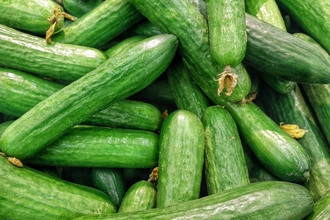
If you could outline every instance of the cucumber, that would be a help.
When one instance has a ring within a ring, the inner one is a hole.
[[[286,219],[302,219],[313,211],[314,204],[308,190],[301,185],[282,181],[267,181],[246,185],[241,187],[228,190],[198,199],[178,204],[173,206],[160,209],[159,208],[131,213],[121,213],[105,215],[87,215],[79,217],[74,220],[82,220],[87,219],[91,220],[112,219],[118,220],[123,219],[211,219],[267,219],[271,220]]]
[[[276,177],[276,176],[269,172],[260,164],[253,166],[253,167],[249,173],[249,178],[251,183],[263,181],[280,181],[280,179]]]
[[[91,214],[112,213],[116,213],[116,207],[110,199],[104,193],[92,188],[68,182],[51,176],[26,166],[19,168],[12,165],[2,156],[0,156],[0,174],[3,178],[0,179],[1,188],[0,189],[0,219],[20,219],[23,215],[25,220],[52,219],[72,219],[81,216]]]
[[[105,0],[62,0],[62,4],[65,11],[77,17],[80,17],[94,9],[96,7],[104,1]]]
[[[97,68],[39,103],[8,127],[0,139],[0,147],[5,154],[9,156],[13,156],[19,159],[25,159],[32,156],[62,135],[74,126],[84,121],[113,102],[126,98],[139,91],[147,86],[163,73],[173,58],[177,48],[177,39],[174,35],[164,34],[149,38],[130,47],[127,52],[122,53],[111,59],[109,59]],[[16,132],[19,128],[20,132]]]
[[[308,215],[305,219],[308,220],[319,220],[328,219],[330,215],[330,192],[326,192],[316,203],[315,201],[313,212]]]
[[[242,145],[235,122],[227,110],[220,106],[210,106],[205,111],[202,118],[202,122],[204,126],[205,144],[205,175],[208,194],[214,194],[226,190],[249,184],[249,178],[248,171],[245,159]]]
[[[152,183],[149,182],[144,180],[140,180],[132,185],[127,191],[125,194],[121,204],[118,210],[118,213],[123,213],[140,211],[154,208],[156,207],[157,195],[157,191],[155,187]]]
[[[164,121],[160,132],[159,143],[158,175],[157,194],[157,207],[161,208],[169,206],[175,206],[183,202],[199,198],[202,177],[204,157],[204,131],[202,123],[198,116],[191,112],[186,110],[176,110],[168,115]]]
[[[160,0],[155,1],[151,0],[147,1],[129,0],[130,3],[135,7],[152,23],[163,33],[169,33],[177,36],[179,41],[178,52],[196,69],[191,76],[194,81],[200,86],[203,84],[207,85],[207,89],[202,89],[209,97],[208,93],[215,93],[225,100],[236,102],[242,100],[248,93],[250,89],[251,83],[250,79],[245,69],[241,64],[234,68],[232,68],[232,77],[228,76],[233,82],[230,87],[221,90],[220,82],[221,84],[220,75],[223,71],[224,67],[216,64],[212,58],[209,46],[208,26],[206,20],[197,7],[193,4],[191,0],[176,1],[174,0],[170,1]]]
[[[275,0],[248,0],[244,2],[246,7],[246,12],[252,15],[281,29],[287,32],[284,20],[281,13]],[[265,82],[273,88],[280,93],[286,93],[292,90],[295,86],[295,82],[289,81],[284,79],[271,76],[263,73],[259,73]]]
[[[99,47],[111,40],[130,27],[134,24],[140,21],[144,18],[127,0],[106,0],[89,12],[81,17],[71,24],[63,28],[52,37],[52,41],[57,42],[94,47]]]
[[[282,121],[286,124],[295,124],[303,129],[308,130],[302,138],[297,139],[305,149],[307,152],[311,161],[311,170],[309,179],[305,182],[305,186],[309,189],[315,201],[316,201],[326,192],[330,190],[330,156],[327,144],[314,118],[314,116],[304,98],[297,84],[294,90],[286,94],[280,94],[268,87],[264,87],[263,91],[266,113],[279,125]]]
[[[90,187],[94,187],[91,176],[91,168],[89,167],[59,167],[61,174],[61,178],[64,180],[82,185]],[[36,168],[40,167],[41,168],[46,166],[34,166],[32,167]],[[56,167],[54,166],[47,166],[50,167]]]
[[[246,47],[246,33],[245,10],[245,0],[206,0],[206,3],[208,15],[209,39],[210,43],[210,48],[212,56],[215,61],[219,66],[223,66],[231,68],[236,66],[241,63],[245,55]]]
[[[108,57],[109,58],[113,56],[115,56],[123,50],[124,50],[128,47],[135,43],[143,40],[147,38],[147,37],[142,35],[138,35],[136,36],[128,37],[109,48],[105,50],[105,53]]]
[[[51,24],[48,19],[51,18],[54,13],[55,8],[58,6],[63,13],[63,8],[58,4],[54,1],[50,0],[31,0],[27,1],[21,0],[10,1],[6,0],[1,0],[0,3],[1,6],[0,11],[0,24],[29,33],[45,36],[47,30],[50,28]],[[60,30],[63,26],[64,18],[62,14],[58,19],[54,30]]]
[[[24,71],[42,76],[53,79],[57,79],[67,81],[73,81],[93,70],[101,64],[105,62],[107,58],[103,52],[94,48],[58,43],[50,45],[46,44],[43,38],[24,33],[3,25],[0,25],[0,64],[7,67]]]
[[[330,41],[329,37],[330,33],[330,3],[325,0],[318,0],[312,1],[304,0],[300,1],[292,0],[277,0],[278,4],[281,9],[286,11],[292,18],[306,33],[312,37],[329,53],[330,53]]]
[[[151,168],[157,165],[158,157],[158,148],[159,138],[158,134],[149,131],[126,129],[121,129],[101,127],[87,126],[76,126],[42,150],[31,157],[21,161],[25,164],[44,166],[52,166],[87,167],[98,167],[121,168]]]
[[[210,101],[203,92],[193,80],[191,79],[190,74],[187,69],[184,65],[180,56],[177,59],[173,60],[167,69],[167,76],[169,85],[172,92],[175,103],[178,109],[182,109],[190,111],[195,114],[200,118],[202,118],[205,109],[210,106]]]
[[[291,81],[308,84],[313,83],[318,83],[323,84],[330,83],[330,66],[328,61],[319,50],[309,43],[290,34],[272,25],[254,17],[251,15],[246,14],[246,22],[248,38],[245,60],[247,64],[267,74],[285,79]]]
[[[116,206],[119,207],[126,192],[126,181],[124,175],[123,170],[119,168],[103,168],[97,167],[99,168],[92,168],[91,171],[91,180],[95,188],[96,188],[107,194],[111,199]]]

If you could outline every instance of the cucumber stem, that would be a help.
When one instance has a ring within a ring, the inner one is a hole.
[[[237,81],[238,75],[235,75],[237,74],[231,72],[231,68],[229,65],[225,67],[223,72],[217,75],[220,77],[214,81],[218,81],[218,89],[217,94],[219,97],[225,87],[226,91],[226,96],[230,96],[232,93],[237,84]]]

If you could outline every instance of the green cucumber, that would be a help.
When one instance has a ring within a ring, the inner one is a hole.
[[[177,48],[178,43],[177,38],[173,35],[165,34],[148,38],[132,46],[127,51],[109,59],[94,70],[55,93],[39,103],[8,127],[0,139],[0,147],[5,154],[16,157],[19,159],[25,159],[32,156],[62,135],[74,126],[84,121],[113,102],[124,99],[141,90],[147,86],[163,73],[173,58]]]
[[[317,0],[313,1],[303,0],[299,1],[295,0],[277,0],[278,4],[281,9],[286,11],[292,18],[306,33],[312,37],[329,53],[330,53],[330,41],[329,37],[330,33],[330,2],[325,0]]]
[[[330,155],[328,150],[328,146],[320,130],[312,112],[309,107],[297,84],[295,89],[286,94],[280,94],[265,85],[262,93],[264,96],[264,100],[266,112],[278,125],[282,122],[286,124],[294,124],[299,126],[299,128],[307,130],[303,137],[297,139],[307,152],[311,161],[311,170],[309,179],[305,182],[305,186],[309,189],[315,201],[316,201],[326,192],[330,190]]]
[[[71,24],[63,28],[52,37],[53,42],[57,42],[94,47],[99,47],[111,40],[130,27],[134,24],[140,21],[144,18],[127,0],[106,0],[89,12],[81,17]]]
[[[77,17],[80,17],[94,9],[96,7],[104,1],[105,0],[62,0],[62,4],[65,11]]]
[[[289,33],[259,19],[247,14],[246,17],[247,35],[248,33],[247,49],[245,59],[247,64],[264,73],[291,81],[296,82],[309,84],[312,83],[318,83],[323,84],[330,83],[330,66],[328,61],[319,50],[309,43],[290,34]]]
[[[64,180],[82,185],[92,187],[94,187],[91,176],[91,168],[89,167],[73,167],[63,166],[65,167],[60,167],[61,174],[61,178]],[[33,166],[36,168],[41,167],[45,167],[43,166]],[[50,167],[56,167],[54,166],[47,166]]]
[[[200,86],[206,84],[207,89],[203,89],[207,96],[212,95],[212,93],[218,94],[225,100],[236,102],[242,100],[249,92],[251,84],[250,78],[242,65],[232,68],[232,73],[237,76],[237,83],[233,90],[230,88],[225,88],[222,92],[219,85],[220,75],[225,67],[217,65],[212,58],[209,45],[208,26],[206,20],[197,7],[193,4],[191,0],[176,1],[176,0],[169,1],[161,0],[154,1],[154,0],[145,1],[133,0],[129,0],[131,4],[135,7],[152,23],[163,33],[170,33],[178,37],[179,42],[178,51],[196,70],[191,75],[193,80]]]
[[[244,2],[246,7],[246,12],[252,15],[281,29],[286,31],[286,27],[281,13],[275,0],[248,0]],[[263,73],[259,73],[265,82],[277,91],[281,93],[285,93],[290,91],[294,88],[295,82],[289,81],[284,79],[271,76]]]
[[[55,8],[58,6],[63,13],[63,8],[55,2],[51,0],[31,0],[27,1],[21,0],[10,1],[6,0],[1,0],[0,3],[1,6],[0,11],[0,24],[20,30],[26,32],[40,35],[44,36],[51,25],[50,21],[48,20],[54,13]],[[63,27],[64,17],[60,16],[57,21],[55,28],[55,30],[59,30]]]
[[[149,131],[126,129],[121,129],[90,126],[77,126],[72,129],[47,146],[47,147],[28,159],[22,160],[24,164],[43,166],[53,166],[86,167],[98,167],[121,168],[151,168],[157,165],[158,157],[158,148],[159,138],[158,134]]]
[[[204,131],[202,123],[198,116],[191,112],[186,110],[176,110],[168,115],[164,121],[160,132],[159,143],[158,175],[157,192],[157,207],[161,208],[169,206],[175,206],[183,202],[199,198],[202,177],[204,157]]]
[[[9,163],[6,158],[0,155],[0,176],[2,177],[0,180],[0,219],[19,219],[23,217],[27,220],[56,219],[60,220],[69,219],[89,214],[116,213],[116,207],[110,199],[104,193],[92,188],[68,182],[51,176],[26,166],[20,168],[16,167]]]
[[[80,217],[74,219],[81,220],[87,219],[91,220],[112,219],[116,220],[125,219],[153,219],[157,220],[164,219],[267,219],[271,220],[286,219],[303,219],[313,211],[314,204],[309,192],[306,188],[300,185],[283,181],[267,181],[263,182],[250,184],[241,187],[228,190],[212,195],[161,209],[159,208],[131,213],[119,213],[107,215],[87,215]]]
[[[126,181],[124,175],[123,170],[119,168],[103,168],[97,167],[99,168],[92,168],[91,171],[91,179],[93,183],[94,187],[102,191],[108,195],[116,206],[119,207],[126,192]]]
[[[228,66],[231,68],[236,66],[241,63],[245,55],[246,47],[246,33],[245,10],[245,0],[206,0],[206,3],[208,15],[208,20],[210,48],[212,56],[216,63],[221,66]]]
[[[203,92],[196,84],[191,78],[187,68],[183,64],[181,57],[176,58],[178,59],[173,60],[167,69],[167,76],[168,80],[173,96],[175,103],[178,109],[182,109],[190,111],[197,115],[201,119],[205,109],[210,106],[210,101]]]
[[[3,25],[0,25],[0,64],[7,67],[28,72],[49,78],[69,81],[73,81],[93,70],[101,64],[105,62],[107,58],[103,52],[94,48],[58,43],[50,45],[45,43],[45,39],[21,32]]]
[[[127,38],[138,35],[150,37],[155,35],[162,34],[162,32],[152,23],[149,20],[145,19],[140,22],[134,25],[130,28],[123,32],[120,36],[124,36],[122,37]]]
[[[123,213],[140,211],[154,208],[156,207],[157,195],[157,191],[155,187],[152,183],[149,182],[144,180],[140,180],[132,185],[127,191],[125,194],[121,204],[118,210],[118,213]]]
[[[249,184],[249,178],[248,171],[245,159],[242,145],[235,122],[227,110],[220,106],[210,106],[205,111],[202,118],[202,122],[204,126],[205,142],[205,175],[208,194],[214,194],[226,190]]]
[[[330,213],[330,192],[326,192],[316,203],[315,201],[313,212],[308,215],[305,219],[306,220],[320,220],[329,219]]]
[[[281,180],[267,170],[260,164],[256,165],[255,164],[249,173],[249,178],[251,183],[263,181],[279,181]]]
[[[138,35],[136,36],[128,37],[114,45],[109,48],[104,52],[108,57],[109,58],[113,56],[116,56],[117,54],[122,52],[122,50],[124,50],[131,45],[135,43],[143,40],[147,38],[147,37],[142,35]]]

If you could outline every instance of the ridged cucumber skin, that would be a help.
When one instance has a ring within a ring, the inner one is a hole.
[[[121,129],[90,126],[76,126],[42,150],[30,158],[21,161],[24,163],[32,165],[45,166],[57,166],[80,167],[97,167],[120,168],[151,168],[157,165],[158,155],[158,151],[159,135],[153,132],[147,131],[128,129]]]
[[[167,69],[167,76],[170,87],[174,97],[175,103],[178,109],[182,109],[190,111],[195,114],[201,119],[206,108],[210,106],[211,104],[208,98],[196,83],[191,79],[190,74],[184,64],[180,55],[179,57],[172,61],[172,62]]]
[[[202,177],[204,158],[204,129],[201,121],[198,116],[187,110],[176,110],[168,115],[164,121],[160,132],[159,143],[158,175],[157,192],[157,207],[160,208],[179,204],[183,202],[199,198]]]
[[[64,85],[43,79],[37,76],[14,69],[0,67],[0,112],[16,117],[20,117],[40,102],[64,87]],[[159,131],[162,121],[162,114],[154,105],[144,102],[125,99],[114,102],[104,109],[96,113],[82,123],[84,124],[134,129],[138,129],[154,131]]]
[[[267,74],[294,82],[310,84],[311,83],[318,83],[323,84],[330,83],[330,66],[328,60],[320,53],[318,49],[313,46],[309,43],[290,34],[272,25],[254,17],[252,15],[246,14],[246,23],[248,39],[245,60],[247,64]]]
[[[84,121],[113,102],[126,98],[146,87],[164,72],[174,56],[178,43],[177,38],[173,35],[164,34],[151,37],[137,44],[134,44],[127,52],[108,60],[94,70],[55,93],[39,103],[8,127],[0,139],[0,148],[9,156],[13,156],[21,159],[25,159],[33,155],[48,145],[74,126]]]
[[[81,17],[71,24],[63,28],[52,37],[53,41],[62,43],[79,45],[91,47],[99,47],[111,40],[127,29],[143,19],[144,18],[139,11],[134,8],[127,0],[106,0],[89,12]]]
[[[178,37],[179,42],[178,52],[196,69],[191,76],[198,85],[206,84],[208,88],[204,91],[208,97],[208,93],[213,93],[217,94],[218,88],[218,74],[223,72],[224,66],[217,65],[212,58],[209,46],[208,24],[206,20],[199,10],[190,0],[176,1],[175,0],[169,1],[155,1],[151,0],[147,1],[129,0],[131,4],[135,7],[152,23],[163,33],[171,33]],[[227,96],[225,93],[226,89],[220,95],[221,98],[227,101],[236,102],[242,100],[249,92],[251,84],[249,76],[240,64],[238,67],[232,68],[232,72],[238,76],[237,80],[237,84],[231,95]]]
[[[249,178],[247,166],[244,157],[244,152],[235,121],[227,110],[220,106],[210,106],[205,111],[202,118],[202,122],[204,126],[205,146],[205,174],[207,189],[209,195],[233,188],[249,184]]]
[[[330,41],[329,37],[330,33],[330,2],[323,0],[310,1],[306,0],[299,1],[293,0],[277,0],[279,7],[287,12],[300,27],[309,35],[319,42],[326,51],[330,54]]]
[[[5,157],[0,156],[0,162],[1,166],[0,173],[2,177],[0,181],[1,186],[0,193],[0,219],[21,219],[24,215],[24,219],[30,220],[47,219],[72,219],[83,215],[94,214],[102,214],[116,213],[116,207],[110,199],[103,193],[95,189],[75,184],[56,178],[50,176],[41,172],[25,166],[21,168],[16,167],[9,163]]]
[[[45,36],[47,30],[50,28],[51,24],[47,19],[51,17],[54,13],[54,9],[57,7],[60,7],[61,11],[64,11],[62,7],[54,1],[50,0],[33,0],[29,1],[19,0],[11,1],[5,0],[1,0],[0,3],[1,6],[0,11],[0,24],[16,29],[26,32],[40,35]],[[58,30],[63,27],[64,21],[63,15],[58,21],[57,25],[55,26],[55,30]]]
[[[79,0],[62,0],[62,5],[65,11],[74,16],[79,17],[80,17],[94,9],[96,7],[104,1],[105,0],[87,0],[83,1]]]
[[[303,146],[298,141],[294,139],[285,132],[269,117],[257,106],[253,103],[242,105],[238,103],[230,103],[228,102],[224,105],[236,122],[239,132],[252,150],[258,159],[269,171],[282,180],[296,182],[301,182],[308,179],[311,166],[310,158]]]
[[[254,16],[279,28],[285,31],[287,31],[281,12],[275,0],[246,0],[245,3],[246,12],[253,16]],[[260,76],[262,77],[264,81],[278,92],[284,94],[292,90],[295,86],[295,82],[276,77],[271,76],[260,72]]]
[[[302,219],[312,212],[314,206],[313,201],[307,189],[301,185],[282,181],[269,181],[257,183],[249,184],[238,188],[232,189],[216,194],[204,197],[199,199],[178,204],[173,206],[160,209],[155,209],[131,213],[116,214],[93,216],[84,216],[76,218],[75,220],[91,219],[89,220],[113,219],[117,220],[124,219],[175,219],[219,219],[223,220],[228,219],[267,219],[271,220],[286,219]]]
[[[321,220],[328,219],[330,215],[330,192],[326,192],[316,203],[315,201],[313,212],[308,215],[305,219],[308,220]]]
[[[234,67],[241,63],[245,55],[246,47],[246,33],[245,10],[245,0],[206,0],[208,21],[209,32],[210,50],[213,58],[218,65],[223,66],[227,66]]]
[[[147,38],[147,36],[139,35],[134,36],[128,37],[123,40],[122,40],[116,44],[112,46],[103,52],[108,56],[108,58],[115,56],[119,53],[120,53],[128,47],[135,43],[143,40]],[[153,34],[152,36],[154,36]]]
[[[286,94],[280,94],[268,87],[264,87],[262,94],[264,95],[264,100],[266,112],[278,125],[281,121],[287,124],[296,124],[303,129],[308,130],[302,138],[297,139],[307,152],[311,161],[311,170],[309,179],[305,182],[305,186],[309,189],[315,201],[316,201],[326,192],[330,189],[330,155],[328,151],[328,146],[308,105],[297,84],[294,90]]]
[[[0,64],[7,67],[24,71],[50,78],[68,81],[73,81],[93,70],[101,64],[105,62],[107,58],[103,52],[95,48],[73,45],[57,43],[52,45],[46,44],[45,40],[42,38],[28,34],[22,32],[0,24],[0,42],[1,46],[0,51]]]
[[[91,180],[94,185],[95,188],[98,189],[108,195],[116,206],[119,207],[126,192],[126,182],[123,171],[121,168],[103,168],[97,167],[99,168],[92,168],[91,171]]]
[[[118,210],[118,213],[122,213],[135,212],[154,208],[156,207],[157,195],[157,191],[154,185],[151,183],[145,180],[140,180],[132,185],[127,191],[125,194],[121,204]]]

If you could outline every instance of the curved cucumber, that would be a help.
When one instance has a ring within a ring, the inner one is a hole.
[[[38,104],[8,127],[0,139],[0,148],[9,156],[14,156],[20,159],[24,159],[32,156],[62,135],[74,126],[84,121],[113,102],[119,100],[124,99],[144,88],[152,82],[163,73],[173,58],[176,51],[178,42],[176,36],[164,34],[155,36],[133,45],[128,51],[108,60],[94,70],[60,90]]]

